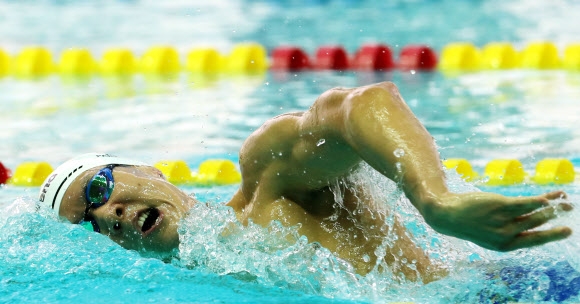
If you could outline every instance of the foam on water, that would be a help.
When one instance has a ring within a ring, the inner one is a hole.
[[[125,250],[105,236],[88,231],[79,226],[57,221],[54,214],[44,211],[34,212],[36,202],[30,199],[17,199],[8,210],[11,215],[3,218],[0,224],[0,302],[65,302],[83,298],[96,302],[116,300],[134,302],[146,301],[157,302],[255,302],[258,298],[265,302],[285,301],[290,303],[313,302],[328,302],[328,300],[314,295],[296,291],[261,285],[238,279],[230,275],[222,275],[205,271],[183,267],[179,261],[165,263],[158,259],[144,257],[136,252]]]
[[[437,234],[425,224],[416,211],[402,195],[395,185],[366,166],[344,182],[361,181],[371,188],[373,196],[393,208],[406,224],[416,241],[424,247],[432,258],[449,270],[449,276],[439,281],[425,285],[421,283],[404,281],[389,271],[379,271],[379,265],[385,266],[384,262],[378,262],[371,274],[359,276],[350,265],[327,250],[299,235],[296,227],[285,227],[276,222],[265,228],[251,223],[246,226],[239,224],[231,208],[215,203],[199,204],[193,208],[180,227],[181,242],[180,251],[180,262],[187,267],[201,267],[217,274],[235,274],[239,279],[257,282],[266,286],[277,286],[332,298],[341,298],[382,302],[407,300],[421,302],[475,301],[500,297],[506,300],[554,300],[554,275],[550,276],[550,272],[569,274],[561,277],[570,281],[580,276],[567,266],[566,261],[577,266],[577,240],[570,240],[545,247],[506,253],[496,253],[482,249],[470,243]],[[450,172],[449,185],[456,192],[478,191],[473,185],[464,183],[457,175]],[[380,257],[384,257],[385,249],[396,236],[390,235],[385,238],[384,246],[375,252]],[[571,217],[567,216],[561,223],[571,224]],[[388,216],[385,225],[391,226],[393,218]],[[551,250],[558,247],[566,249],[555,251]]]
[[[238,222],[232,209],[220,203],[208,202],[197,204],[182,222],[179,229],[181,242],[178,257],[167,263],[122,248],[104,236],[87,231],[76,225],[59,222],[55,215],[43,209],[35,213],[36,202],[29,198],[18,198],[4,210],[0,219],[0,269],[3,300],[41,299],[52,301],[71,299],[78,296],[123,294],[128,299],[148,296],[152,300],[191,300],[192,295],[207,300],[223,299],[231,300],[240,295],[258,294],[267,298],[324,299],[319,297],[360,301],[386,302],[403,300],[421,302],[472,302],[491,299],[530,301],[548,300],[553,301],[576,299],[574,284],[580,284],[580,274],[568,265],[578,268],[579,235],[575,234],[568,240],[532,249],[506,253],[496,253],[482,249],[470,243],[440,235],[427,226],[393,182],[386,179],[365,165],[342,183],[363,183],[375,198],[396,213],[406,225],[415,240],[438,263],[450,271],[447,277],[429,284],[405,281],[390,271],[378,271],[385,263],[379,261],[372,272],[364,276],[357,275],[353,267],[316,243],[311,243],[297,232],[297,227],[285,227],[275,221],[265,228],[250,222],[246,227]],[[456,173],[449,172],[449,186],[455,192],[478,191],[475,187],[462,181]],[[578,210],[559,219],[554,225],[565,224],[580,232],[580,227],[573,219],[578,217]],[[375,254],[384,258],[386,248],[396,237],[390,233]],[[394,216],[387,216],[384,224],[391,227]],[[399,263],[412,267],[412,262],[400,257]],[[47,289],[55,290],[54,294],[44,294]],[[75,288],[58,289],[61,284]],[[124,284],[114,284],[116,280],[122,280]]]

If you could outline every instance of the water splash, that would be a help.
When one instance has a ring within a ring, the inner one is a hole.
[[[396,158],[400,158],[404,156],[405,155],[405,151],[401,148],[398,148],[394,150],[393,154],[394,154]]]
[[[320,296],[335,299],[347,299],[377,303],[407,301],[437,303],[460,302],[474,303],[496,299],[500,302],[578,301],[573,289],[580,281],[578,273],[570,266],[578,267],[579,240],[575,234],[569,240],[531,249],[507,253],[494,253],[463,241],[439,235],[424,223],[419,215],[395,184],[365,165],[346,180],[337,180],[331,188],[339,197],[345,186],[361,186],[369,191],[365,194],[377,197],[378,210],[394,210],[384,220],[388,228],[395,216],[405,223],[411,237],[435,260],[450,271],[447,277],[429,284],[404,281],[388,270],[380,271],[384,264],[378,263],[373,271],[364,276],[357,275],[350,265],[315,243],[311,243],[297,232],[297,227],[285,227],[275,222],[266,227],[253,224],[241,225],[230,208],[217,203],[197,204],[180,226],[181,243],[179,259],[166,263],[123,249],[105,236],[89,232],[76,225],[59,222],[53,212],[32,212],[35,202],[31,199],[16,199],[0,219],[0,291],[0,299],[34,299],[34,295],[45,294],[47,300],[71,299],[81,294],[93,297],[104,293],[107,299],[119,294],[136,298],[144,296],[138,290],[147,290],[148,299],[190,300],[191,290],[201,293],[198,300],[214,300],[221,295],[216,294],[214,285],[226,286],[233,299],[248,288],[248,295],[257,291],[272,294],[273,289],[286,294]],[[462,181],[459,175],[450,170],[448,180],[450,189],[457,192],[478,191],[475,187]],[[580,232],[575,220],[579,213],[571,213],[553,225],[565,224]],[[386,248],[397,236],[390,234],[374,255],[383,256]],[[401,264],[414,265],[403,256],[398,258]],[[68,286],[50,294],[46,290],[54,290],[54,286]],[[366,212],[364,206],[359,206],[353,212]],[[29,286],[26,293],[21,293],[22,284]],[[209,288],[214,292],[202,293]],[[85,288],[88,281],[91,288]]]
[[[342,298],[383,303],[393,301],[408,301],[437,303],[486,301],[491,298],[525,301],[555,300],[559,291],[553,289],[559,274],[569,274],[571,268],[549,248],[543,247],[509,253],[497,253],[485,250],[468,242],[439,235],[428,226],[396,185],[366,165],[346,179],[336,181],[331,187],[337,198],[337,207],[343,207],[341,197],[345,186],[357,188],[362,186],[368,191],[364,194],[379,198],[372,201],[381,203],[378,210],[394,210],[385,217],[385,228],[390,230],[395,216],[404,222],[409,234],[430,257],[449,271],[449,275],[441,280],[428,284],[406,281],[391,271],[385,263],[379,261],[371,272],[364,276],[358,275],[350,265],[315,243],[311,243],[297,232],[297,227],[285,227],[276,222],[265,228],[250,222],[247,226],[241,225],[230,208],[215,203],[197,204],[183,222],[179,230],[181,237],[180,256],[181,262],[188,267],[196,266],[221,275],[233,274],[240,279],[258,283],[265,286],[277,286],[332,298]],[[464,183],[460,176],[450,172],[448,181],[451,189],[458,192],[479,191],[473,185]],[[375,255],[385,257],[388,246],[399,236],[389,234],[382,245],[377,248]],[[398,263],[406,267],[413,267],[415,261],[409,261],[403,256],[397,256]],[[359,205],[352,213],[366,212],[365,206]],[[574,275],[570,274],[565,284],[573,284]],[[576,299],[575,294],[569,294],[567,299]]]

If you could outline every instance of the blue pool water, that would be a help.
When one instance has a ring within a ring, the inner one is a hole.
[[[286,112],[305,110],[322,91],[337,86],[354,86],[388,80],[396,83],[408,104],[437,140],[443,158],[466,157],[479,173],[490,159],[518,158],[530,174],[538,161],[549,156],[567,158],[580,168],[580,132],[577,127],[580,74],[562,71],[515,71],[469,73],[448,78],[440,73],[387,72],[383,73],[341,72],[311,72],[203,79],[184,74],[175,80],[154,82],[139,75],[123,82],[98,77],[76,81],[55,76],[35,81],[0,78],[0,161],[11,169],[25,161],[47,161],[55,166],[72,156],[89,151],[104,151],[153,163],[163,159],[183,159],[194,168],[204,159],[217,157],[235,160],[243,139],[270,117]],[[395,282],[386,274],[372,273],[362,278],[323,249],[315,248],[287,227],[240,227],[235,238],[220,239],[220,227],[232,221],[231,214],[219,204],[232,196],[236,187],[182,188],[208,204],[195,207],[181,226],[181,259],[167,263],[123,249],[106,238],[55,220],[51,215],[32,212],[38,188],[0,187],[0,302],[70,302],[82,299],[98,302],[229,302],[296,303],[416,301],[420,303],[538,301],[580,301],[574,290],[578,283],[580,240],[578,232],[565,241],[530,250],[499,254],[432,232],[388,181],[363,171],[365,181],[380,185],[379,192],[402,216],[420,244],[430,249],[429,254],[451,268],[450,277],[427,285]],[[296,44],[311,54],[321,44],[341,44],[351,53],[365,42],[385,42],[397,53],[407,43],[427,43],[438,51],[449,42],[468,41],[480,46],[492,41],[508,41],[520,49],[531,41],[548,40],[562,48],[580,38],[576,15],[580,5],[573,1],[554,1],[547,4],[540,1],[346,1],[213,1],[204,5],[188,1],[0,1],[0,48],[15,54],[24,46],[43,45],[56,54],[69,47],[85,46],[98,58],[106,48],[124,46],[140,54],[154,44],[174,45],[183,55],[192,47],[213,46],[226,54],[238,42],[255,41],[270,49],[283,44]],[[475,187],[512,196],[537,194],[557,188],[566,190],[573,204],[580,198],[578,182],[561,187],[526,184],[510,187],[493,188],[465,183],[450,171],[450,188],[463,192]],[[579,230],[577,210],[557,221]],[[295,242],[281,242],[282,236],[292,236]]]

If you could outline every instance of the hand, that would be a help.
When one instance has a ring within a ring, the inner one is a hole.
[[[507,197],[497,194],[482,192],[478,192],[459,194],[446,194],[438,203],[433,204],[425,219],[436,231],[452,236],[467,240],[485,248],[498,251],[508,251],[540,245],[568,237],[573,231],[567,227],[557,227],[546,230],[531,230],[540,226],[557,217],[559,211],[572,211],[572,206],[567,203],[550,204],[551,200],[567,197],[564,192],[556,191],[533,197]]]

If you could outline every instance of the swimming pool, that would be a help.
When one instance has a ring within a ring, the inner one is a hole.
[[[104,151],[153,163],[163,159],[183,159],[194,168],[205,159],[216,157],[235,160],[242,140],[268,118],[281,113],[306,109],[321,92],[335,86],[356,86],[386,80],[395,82],[411,107],[437,140],[443,158],[467,158],[480,173],[489,160],[501,158],[519,159],[530,174],[539,160],[548,157],[567,158],[580,167],[580,131],[574,126],[579,116],[577,100],[580,95],[580,74],[560,70],[546,71],[517,70],[476,72],[448,77],[441,73],[383,72],[309,72],[218,77],[214,79],[193,78],[185,73],[170,81],[152,81],[138,75],[122,82],[100,77],[82,80],[53,76],[34,81],[0,78],[1,162],[11,168],[25,161],[47,161],[55,166],[72,156],[89,151]],[[30,211],[38,188],[3,186],[0,190],[0,268],[1,300],[8,302],[35,301],[68,302],[81,298],[98,301],[270,302],[473,302],[489,300],[558,301],[551,293],[554,281],[575,280],[559,262],[568,261],[576,266],[580,240],[577,234],[567,241],[524,252],[496,254],[430,232],[419,220],[410,222],[421,241],[433,247],[431,254],[457,266],[449,278],[425,286],[411,283],[397,284],[377,274],[355,280],[342,265],[323,251],[314,251],[299,239],[295,244],[277,243],[265,233],[289,234],[293,231],[275,226],[266,232],[253,226],[242,233],[260,240],[252,243],[216,242],[215,231],[202,230],[219,224],[203,217],[228,221],[227,213],[219,208],[197,208],[183,229],[190,242],[183,260],[167,264],[122,249],[107,239]],[[396,52],[409,43],[426,43],[439,52],[448,42],[468,41],[480,46],[493,41],[511,41],[518,49],[535,40],[549,40],[561,47],[579,39],[574,12],[580,5],[566,0],[551,6],[527,1],[496,1],[460,3],[452,1],[395,1],[378,4],[372,1],[216,1],[201,5],[179,0],[163,4],[152,1],[53,1],[0,1],[0,48],[12,53],[31,45],[43,45],[56,54],[71,46],[86,46],[97,58],[106,48],[124,46],[140,54],[154,44],[169,44],[182,54],[192,47],[208,45],[226,52],[240,41],[257,41],[270,50],[282,44],[296,44],[311,54],[322,44],[341,44],[351,53],[365,42],[387,42]],[[484,189],[511,195],[534,194],[562,187],[575,202],[579,199],[580,189],[577,183],[558,187],[529,184]],[[227,201],[235,186],[207,188],[184,187],[205,202]],[[452,175],[451,186],[460,192],[472,187]],[[203,256],[219,255],[215,263],[196,265],[195,260]],[[403,201],[395,200],[397,207],[411,219],[414,213]],[[509,274],[490,271],[483,265],[501,265]],[[211,245],[202,250],[194,246],[199,238]],[[246,253],[233,257],[231,248],[247,248]],[[577,227],[572,215],[560,220]],[[276,251],[259,248],[264,242]],[[508,291],[507,283],[521,287]],[[388,183],[380,180],[392,197]],[[194,229],[195,223],[201,223],[204,229]]]

